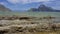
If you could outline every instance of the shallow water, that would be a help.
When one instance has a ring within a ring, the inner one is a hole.
[[[24,16],[32,16],[39,17],[50,16],[56,17],[60,17],[60,12],[1,12],[0,10],[0,15],[13,15]]]
[[[59,18],[54,19],[55,22],[60,22],[60,17],[60,12],[16,12],[18,11],[14,12],[1,12],[0,10],[0,15],[5,16],[6,15],[10,15],[8,16],[12,15],[23,16],[30,16],[37,17],[41,17],[48,16],[59,17]]]

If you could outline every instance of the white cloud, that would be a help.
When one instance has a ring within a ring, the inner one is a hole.
[[[15,4],[21,2],[18,0],[7,0],[8,2],[13,3]]]
[[[52,1],[50,0],[6,0],[9,2],[14,4],[19,3],[26,4],[27,3],[38,2],[43,2]]]
[[[4,2],[0,2],[0,4],[4,5]]]

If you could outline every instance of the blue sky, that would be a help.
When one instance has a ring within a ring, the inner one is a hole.
[[[55,9],[56,9],[60,10],[60,0],[0,0],[0,4],[2,4],[7,7],[13,10],[27,10],[31,8],[37,8],[40,4],[44,4]]]

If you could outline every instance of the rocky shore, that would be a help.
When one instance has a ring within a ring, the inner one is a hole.
[[[37,32],[50,32],[60,30],[60,23],[54,23],[54,19],[57,17],[46,16],[48,17],[27,17],[15,16],[0,16],[0,34],[33,34]]]

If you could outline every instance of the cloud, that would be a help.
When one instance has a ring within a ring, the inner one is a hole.
[[[6,0],[9,2],[15,4],[21,2],[18,0]]]
[[[4,2],[0,2],[0,4],[4,5]]]
[[[43,2],[52,1],[50,0],[6,0],[9,2],[15,4],[19,3],[23,4],[35,2]]]

